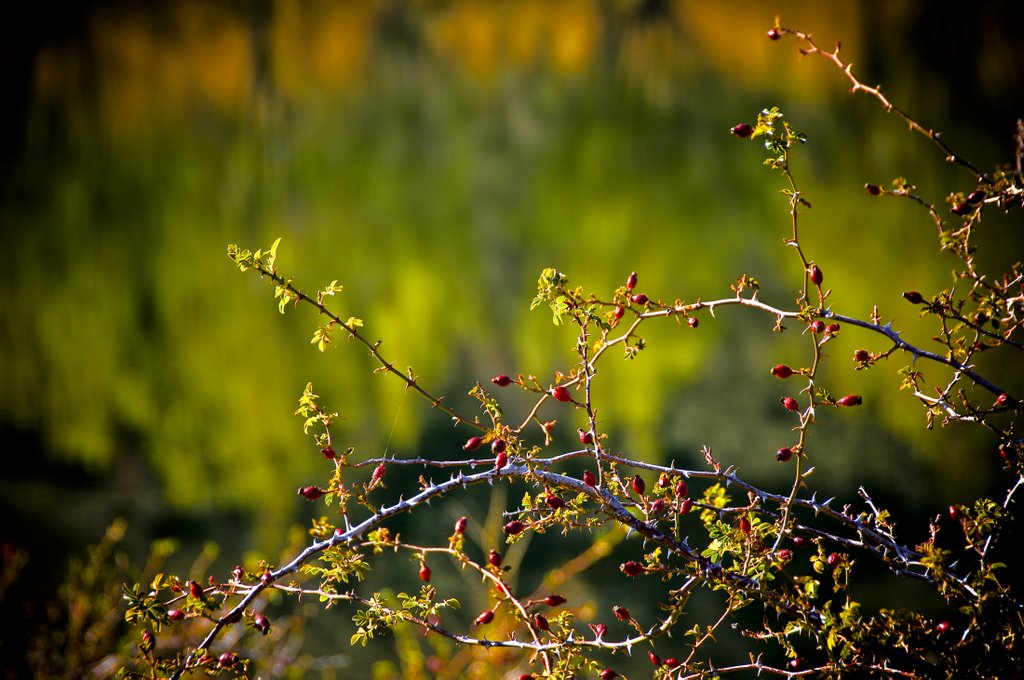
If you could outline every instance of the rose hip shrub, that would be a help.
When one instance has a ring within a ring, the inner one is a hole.
[[[831,306],[828,267],[845,253],[807,253],[800,238],[801,214],[812,207],[789,160],[806,139],[773,107],[730,128],[736,143],[767,150],[765,165],[779,176],[787,214],[780,267],[791,272],[797,298],[791,306],[766,302],[757,279],[744,273],[721,298],[689,301],[644,288],[644,271],[630,271],[614,291],[585,292],[554,267],[541,271],[532,307],[547,307],[575,350],[575,362],[546,377],[501,365],[469,391],[479,410],[462,413],[388,358],[363,330],[363,320],[338,314],[326,301],[341,290],[336,282],[309,294],[276,266],[279,239],[268,249],[227,248],[234,265],[271,283],[281,311],[305,305],[321,320],[311,340],[322,352],[339,337],[370,352],[384,371],[424,398],[459,431],[458,445],[409,458],[358,457],[334,437],[335,414],[307,384],[297,408],[311,441],[310,454],[324,457],[325,477],[300,488],[296,502],[317,504],[310,542],[291,560],[187,582],[168,573],[127,589],[128,621],[138,627],[138,655],[123,675],[250,674],[260,663],[246,639],[275,633],[265,602],[292,597],[347,612],[356,630],[338,649],[394,633],[404,670],[419,677],[615,678],[642,671],[658,678],[750,676],[1006,677],[1024,667],[1021,602],[1006,567],[995,558],[1001,542],[1013,540],[1015,497],[1022,484],[1019,394],[1007,376],[978,369],[980,355],[1019,358],[1024,297],[1020,264],[1000,273],[979,270],[972,238],[986,214],[1021,210],[1024,125],[1018,122],[1012,162],[989,172],[980,170],[874,89],[858,81],[838,50],[822,51],[809,35],[775,24],[767,37],[798,40],[802,54],[826,59],[859,91],[875,99],[964,170],[964,185],[946,197],[946,205],[930,203],[902,178],[887,187],[867,183],[868,200],[911,200],[938,230],[938,247],[955,261],[955,285],[940,291],[892,291],[934,324],[933,346],[913,345],[877,309],[864,319]],[[791,424],[791,434],[779,441],[750,440],[792,480],[782,488],[762,488],[712,452],[715,432],[707,432],[698,469],[641,462],[631,452],[612,449],[600,416],[602,400],[630,397],[601,392],[599,366],[647,349],[641,333],[649,324],[676,323],[689,333],[727,306],[767,317],[796,351],[765,366],[759,378],[786,386],[777,415]],[[1001,497],[934,509],[933,519],[909,532],[925,539],[906,543],[893,516],[862,487],[858,503],[840,507],[814,493],[813,466],[830,448],[815,436],[817,422],[869,407],[860,394],[833,394],[820,376],[826,361],[842,362],[851,370],[899,370],[892,383],[922,405],[926,425],[983,427],[1007,489]],[[940,617],[899,609],[866,609],[856,600],[852,585],[867,570],[883,571],[934,594]],[[529,588],[510,577],[514,564],[547,559],[531,552],[525,538],[569,536],[589,547]],[[484,486],[506,486],[519,501],[491,525],[463,512],[444,514],[442,501]],[[574,598],[573,577],[603,559],[622,599],[601,610]],[[438,515],[431,525],[453,528],[440,544],[395,532],[393,519],[409,513]],[[408,578],[382,591],[366,588],[363,579],[382,560],[408,564]],[[831,355],[829,343],[841,333],[864,342],[851,357]],[[720,637],[747,647],[727,664],[713,660]],[[466,575],[478,592],[452,587],[445,573]],[[528,397],[525,410],[506,406],[512,391]]]

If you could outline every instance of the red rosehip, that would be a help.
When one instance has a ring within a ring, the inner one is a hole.
[[[825,329],[825,325],[823,321],[819,320],[814,320],[808,327],[811,332],[815,334],[821,334]]]
[[[792,551],[788,549],[780,549],[777,554],[779,559],[783,562],[789,562],[792,558]]]
[[[218,658],[218,664],[222,667],[229,667],[235,664],[237,657],[236,653],[228,652],[223,652]]]
[[[499,455],[505,451],[507,447],[507,443],[502,439],[497,439],[492,442],[491,447],[492,451],[495,455]]]
[[[881,187],[877,185],[868,183],[865,186],[865,190],[871,195],[875,196],[879,195],[882,191]]]
[[[483,442],[483,438],[479,436],[475,436],[468,439],[463,446],[463,450],[470,451],[475,450],[481,446]]]
[[[535,680],[535,676],[531,674],[521,674],[518,679],[519,680]]]
[[[685,480],[681,480],[676,484],[675,491],[675,495],[680,497],[684,497],[688,495],[688,485]]]
[[[739,528],[744,535],[749,535],[751,531],[751,524],[749,519],[745,517],[741,517],[739,521]]]
[[[321,452],[324,457],[329,460],[333,460],[337,458],[336,453],[331,446],[327,446],[322,449]]]
[[[643,479],[639,474],[633,477],[631,484],[633,491],[639,496],[643,496],[645,492],[646,488],[645,483]]]
[[[917,291],[908,291],[901,294],[905,299],[912,304],[921,304],[924,300],[924,299],[921,293]]]
[[[178,609],[172,609],[167,612],[167,617],[172,621],[180,621],[185,618],[185,614],[182,610]]]
[[[783,463],[788,462],[792,458],[793,452],[790,447],[784,447],[777,450],[775,457],[776,461]]]
[[[809,277],[811,281],[816,287],[820,287],[823,281],[823,274],[820,268],[816,265],[812,265],[809,270]]]
[[[374,470],[371,477],[371,484],[379,481],[383,479],[385,475],[386,471],[386,467],[384,463],[380,463]]]
[[[803,663],[802,659],[798,658],[793,658],[788,664],[788,668],[792,671],[800,671],[803,667]]]
[[[793,544],[798,548],[804,548],[810,545],[810,541],[805,537],[801,536],[797,536],[793,538]]]
[[[863,363],[864,362],[870,361],[870,353],[865,349],[859,349],[854,352],[853,359],[854,361]]]
[[[620,570],[628,576],[634,577],[639,575],[645,571],[643,567],[638,561],[628,561],[620,565]]]
[[[796,399],[792,397],[788,396],[781,398],[780,402],[784,407],[786,409],[792,411],[798,411],[799,407],[798,403]]]
[[[560,385],[555,387],[551,390],[551,394],[557,401],[567,402],[572,400],[571,394],[566,386]]]
[[[591,432],[583,430],[582,428],[578,428],[579,439],[581,443],[587,445],[592,444],[594,440]]]
[[[699,320],[695,317],[688,317],[687,322],[690,328],[697,328],[699,324]]]
[[[468,518],[465,516],[461,516],[456,522],[454,526],[454,533],[459,535],[464,534],[468,524]]]
[[[837,323],[832,323],[827,325],[825,329],[825,333],[832,335],[838,333],[840,329],[840,325]]]
[[[306,486],[298,489],[298,494],[311,501],[314,501],[326,494],[324,490],[316,486]]]
[[[829,567],[835,567],[839,563],[841,558],[839,554],[833,552],[828,555],[826,561]]]
[[[505,532],[510,535],[517,535],[523,532],[526,527],[522,521],[516,520],[512,520],[505,524],[503,528]]]
[[[647,303],[649,299],[647,295],[643,293],[639,293],[634,295],[630,298],[633,303],[640,305]]]
[[[629,610],[621,606],[617,605],[613,607],[613,613],[619,621],[627,621],[631,619],[631,616]]]
[[[651,651],[648,655],[651,662],[654,666],[660,666],[662,662],[659,656],[655,652]]]
[[[494,612],[491,610],[486,610],[481,612],[475,620],[475,625],[485,625],[493,621],[494,617]]]
[[[952,628],[952,624],[946,621],[942,621],[936,625],[936,629],[940,634],[944,634],[949,632]]]
[[[607,631],[607,626],[604,624],[588,624],[594,633],[597,639],[601,639]]]
[[[841,406],[845,407],[849,407],[856,406],[862,404],[862,397],[858,395],[846,395],[842,397],[836,402]]]
[[[775,28],[771,28],[767,33],[767,37],[771,40],[776,40],[780,39],[781,35],[780,31]]]
[[[508,457],[506,453],[502,451],[495,456],[495,470],[501,470],[506,466],[508,461]]]
[[[260,581],[263,585],[268,586],[273,583],[275,579],[273,575],[270,571],[264,571],[260,577]]]
[[[562,499],[555,495],[549,492],[546,495],[545,501],[549,508],[553,510],[557,510],[566,507],[567,503]]]
[[[1009,399],[1008,395],[1006,393],[1002,393],[997,396],[994,402],[994,407],[1000,407],[1006,405]]]
[[[490,549],[488,555],[488,562],[491,566],[496,567],[500,567],[503,559],[500,553],[493,549]]]
[[[671,481],[668,475],[663,472],[659,477],[656,483],[658,488],[667,488],[671,485]]]
[[[773,367],[770,372],[773,376],[781,379],[785,379],[790,377],[795,373],[788,365],[780,364]]]
[[[555,419],[551,421],[545,421],[542,425],[542,429],[547,433],[552,432],[557,422]]]
[[[666,504],[663,499],[659,498],[654,501],[651,505],[651,514],[659,514],[665,510]]]
[[[624,307],[620,306],[616,306],[616,307],[613,313],[613,319],[617,320],[621,319],[624,315],[625,311]]]
[[[748,138],[753,134],[754,128],[750,125],[746,123],[741,123],[730,128],[730,132],[738,138]]]
[[[540,614],[536,614],[534,617],[534,624],[538,629],[546,631],[550,631],[550,626],[548,621],[544,615]]]
[[[684,515],[688,514],[691,510],[693,506],[693,502],[691,498],[687,498],[683,500],[680,506],[679,514]]]
[[[956,505],[949,505],[948,511],[950,518],[954,520],[958,520],[962,517],[960,507]]]
[[[611,669],[605,669],[601,671],[599,676],[601,680],[612,680],[617,677],[619,677],[615,671]]]
[[[586,470],[583,474],[583,480],[585,484],[592,487],[596,487],[597,482],[595,474],[591,470]]]
[[[508,386],[512,381],[508,375],[502,374],[492,378],[492,383],[496,385],[501,387]]]
[[[253,622],[254,628],[262,634],[267,635],[270,630],[270,621],[266,616],[261,613],[255,615]]]
[[[968,195],[966,199],[968,203],[972,204],[976,204],[982,201],[985,197],[984,192],[975,190]]]
[[[237,581],[241,581],[244,576],[244,571],[241,565],[237,565],[232,571],[233,578]]]
[[[638,277],[636,272],[634,270],[628,277],[626,282],[626,286],[627,290],[633,290],[637,283]]]
[[[567,601],[566,598],[556,594],[551,594],[544,599],[545,604],[550,607],[555,607],[565,603]]]
[[[670,657],[664,660],[664,665],[669,668],[674,668],[678,666],[680,662],[676,657]]]
[[[424,564],[420,566],[419,573],[419,577],[422,581],[430,583],[432,572],[430,568]]]
[[[951,212],[956,215],[961,216],[967,215],[971,212],[972,208],[969,204],[965,203],[954,203],[951,207]]]

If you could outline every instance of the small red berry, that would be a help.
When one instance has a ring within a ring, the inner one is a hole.
[[[639,293],[634,295],[630,298],[633,303],[640,305],[647,303],[649,299],[647,295],[643,293]]]
[[[237,655],[231,652],[223,652],[218,658],[218,664],[222,667],[228,667],[233,666],[237,659]]]
[[[172,609],[167,612],[168,618],[172,621],[179,621],[185,619],[185,614],[182,610],[178,609]]]
[[[594,440],[591,432],[583,430],[582,427],[578,429],[579,438],[580,442],[586,445],[592,444]]]
[[[550,626],[548,621],[544,615],[540,614],[536,614],[534,617],[534,624],[538,629],[546,631],[550,631]]]
[[[517,535],[523,532],[526,527],[524,523],[518,520],[512,520],[505,524],[503,528],[505,532],[510,535]]]
[[[828,555],[826,560],[829,567],[835,567],[839,563],[841,558],[839,554],[833,552]]]
[[[882,191],[881,187],[877,185],[868,183],[869,184],[865,184],[865,190],[871,195],[875,196],[879,195]]]
[[[962,514],[959,506],[955,505],[949,505],[948,511],[950,518],[954,520],[958,520],[961,518]]]
[[[531,674],[521,674],[518,679],[519,680],[535,680],[535,676]]]
[[[1000,407],[1006,405],[1009,399],[1008,395],[1006,393],[1002,393],[997,396],[994,402],[994,407]]]
[[[739,528],[744,535],[749,535],[751,531],[751,524],[749,519],[745,517],[741,517],[739,521]]]
[[[386,467],[384,463],[380,463],[374,470],[371,477],[371,484],[379,481],[383,479],[385,475],[386,471]]]
[[[241,565],[237,565],[232,571],[233,578],[237,581],[241,581],[244,576],[244,571]]]
[[[542,429],[547,433],[552,432],[557,422],[555,419],[551,421],[545,421],[542,425]]]
[[[571,401],[571,394],[566,386],[560,385],[555,387],[551,390],[551,394],[556,400],[564,402]]]
[[[628,561],[620,565],[620,570],[628,576],[634,577],[639,575],[645,571],[643,567],[638,561]]]
[[[817,287],[821,287],[823,280],[823,274],[820,268],[816,265],[812,265],[809,270],[809,275],[811,282]]]
[[[819,320],[814,320],[808,327],[811,332],[815,334],[821,334],[825,329],[825,325],[823,321]]]
[[[502,374],[492,378],[492,383],[496,385],[501,387],[508,386],[512,381],[508,375]]]
[[[270,630],[270,621],[264,614],[256,614],[253,620],[254,628],[262,634],[267,635]]]
[[[553,510],[557,510],[566,507],[567,503],[562,499],[551,493],[547,492],[545,501],[549,508]]]
[[[783,562],[789,562],[792,558],[792,551],[788,549],[781,549],[777,554],[779,559]]]
[[[803,667],[803,661],[799,658],[793,658],[788,664],[788,668],[792,671],[800,671]]]
[[[684,497],[688,495],[688,485],[685,480],[681,480],[676,484],[675,491],[675,495],[680,497]]]
[[[952,628],[952,624],[946,621],[942,621],[936,625],[936,629],[940,634],[944,634],[949,632]]]
[[[454,526],[454,533],[459,535],[464,534],[468,524],[468,518],[465,516],[461,516],[456,522]]]
[[[798,411],[799,407],[798,403],[796,399],[792,397],[788,396],[781,398],[780,402],[784,407],[786,409],[792,411]]]
[[[493,549],[491,549],[488,554],[488,562],[491,566],[496,567],[500,567],[503,559],[500,553]]]
[[[985,196],[984,192],[975,190],[968,195],[966,199],[968,203],[972,204],[976,204],[984,200]]]
[[[853,359],[854,361],[863,363],[864,362],[870,361],[871,357],[869,352],[865,349],[859,349],[854,352]]]
[[[644,480],[639,474],[633,477],[631,484],[633,491],[639,496],[643,496],[646,489],[646,485]]]
[[[730,128],[730,132],[739,138],[748,138],[753,134],[754,128],[750,125],[746,123],[741,123]]]
[[[508,461],[508,455],[503,451],[496,455],[495,460],[495,470],[501,470],[506,466]]]
[[[483,442],[483,438],[479,436],[475,436],[468,439],[463,446],[463,450],[470,451],[475,450],[481,446]]]
[[[671,657],[664,660],[664,665],[669,668],[673,668],[677,667],[680,663],[678,659],[674,657]]]
[[[585,484],[592,487],[596,487],[597,482],[595,474],[591,470],[586,470],[583,474],[583,480]]]
[[[503,453],[506,449],[507,445],[504,439],[497,439],[492,442],[491,446],[492,452],[496,455]]]
[[[951,207],[951,212],[956,215],[961,216],[967,215],[971,212],[972,208],[969,204],[965,203],[954,203]]]
[[[199,583],[194,580],[188,581],[189,592],[192,598],[202,601],[204,592],[202,588]]]
[[[419,570],[419,577],[422,581],[430,583],[432,572],[430,568],[424,564]]]
[[[773,376],[781,379],[785,379],[790,377],[795,373],[788,365],[780,364],[773,367],[770,372]]]
[[[620,306],[616,306],[616,307],[613,313],[613,317],[617,320],[621,319],[624,315],[625,311],[624,307]]]
[[[567,601],[566,598],[556,594],[551,594],[544,599],[545,604],[550,607],[555,607],[565,603]]]
[[[655,652],[651,651],[648,655],[651,662],[654,666],[659,666],[662,664],[662,660],[660,658]]]
[[[908,291],[901,294],[905,299],[912,304],[921,304],[924,300],[924,299],[921,293],[917,291]]]
[[[631,616],[629,610],[621,606],[617,605],[613,607],[613,613],[619,621],[627,621],[631,619]]]
[[[493,621],[494,617],[494,612],[490,610],[486,610],[481,612],[475,620],[475,625],[485,625]]]
[[[659,514],[665,510],[666,504],[663,499],[659,498],[654,501],[651,505],[651,514]]]
[[[634,270],[628,277],[626,282],[626,286],[627,290],[633,290],[637,284],[638,278],[637,274]]]
[[[810,545],[810,541],[805,537],[801,536],[797,536],[793,538],[793,544],[798,548],[804,548]]]
[[[792,458],[793,452],[790,447],[784,447],[777,450],[775,457],[776,461],[783,463],[788,462]]]
[[[311,501],[314,501],[326,494],[324,490],[316,486],[306,486],[298,489],[298,494]]]
[[[589,624],[597,639],[601,639],[607,631],[607,626],[604,624]]]
[[[324,457],[329,460],[333,460],[337,458],[336,453],[331,446],[327,446],[322,449],[321,452]]]
[[[691,510],[693,506],[693,502],[691,498],[687,498],[683,500],[680,506],[679,514],[684,515],[688,514]]]
[[[612,680],[617,677],[619,677],[615,671],[611,669],[603,669],[599,676],[601,680]]]
[[[780,40],[781,34],[779,30],[775,28],[771,28],[767,33],[767,37],[771,40]]]
[[[840,325],[837,323],[832,323],[827,325],[825,329],[825,333],[832,335],[838,333],[840,329]]]
[[[862,404],[862,397],[858,395],[846,395],[842,397],[836,402],[841,406],[845,407],[849,407],[856,406]]]
[[[269,571],[264,571],[260,577],[260,581],[263,585],[267,586],[271,584],[275,581],[273,574]]]
[[[690,328],[697,328],[699,324],[699,320],[695,317],[688,317],[687,322]]]

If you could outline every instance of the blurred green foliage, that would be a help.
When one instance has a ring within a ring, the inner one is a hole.
[[[728,285],[744,272],[762,281],[762,299],[785,306],[798,294],[800,266],[781,244],[789,229],[777,178],[760,165],[762,154],[728,135],[729,127],[774,104],[811,140],[794,159],[794,172],[814,207],[802,219],[803,248],[823,267],[836,311],[866,317],[874,304],[918,343],[931,335],[896,291],[945,287],[952,262],[922,244],[932,225],[915,206],[867,197],[861,186],[907,175],[934,204],[971,182],[867,99],[850,96],[840,75],[763,38],[776,13],[827,43],[840,37],[866,82],[884,81],[891,96],[982,166],[1009,159],[1012,119],[994,115],[1020,103],[1021,57],[997,22],[1003,7],[977,8],[952,65],[985,74],[968,82],[942,79],[943,60],[919,61],[924,39],[913,30],[928,3],[827,6],[581,1],[563,2],[165,3],[154,9],[96,5],[69,32],[40,33],[23,65],[23,104],[2,164],[5,302],[0,320],[0,421],[5,431],[27,433],[24,455],[79,462],[100,477],[142,460],[162,489],[139,502],[199,511],[242,507],[259,516],[255,545],[269,553],[283,547],[287,528],[303,511],[292,489],[322,480],[326,469],[292,413],[306,381],[312,380],[327,406],[344,414],[334,436],[361,455],[420,453],[442,456],[464,438],[394,382],[372,374],[369,357],[343,342],[323,356],[308,343],[317,322],[302,310],[279,316],[270,288],[238,274],[223,255],[229,241],[257,249],[282,236],[279,269],[310,290],[337,278],[346,289],[332,301],[342,315],[359,315],[386,355],[456,405],[468,406],[467,389],[497,373],[533,373],[544,383],[570,360],[574,339],[528,308],[539,270],[552,265],[590,291],[611,291],[633,269],[650,297],[701,299],[730,295]],[[613,442],[635,457],[697,466],[702,443],[763,479],[780,474],[771,455],[788,434],[775,406],[782,387],[767,376],[770,365],[803,360],[771,332],[772,320],[735,311],[693,329],[660,327],[647,338],[653,349],[602,374],[601,419]],[[885,348],[850,329],[832,344],[827,380],[835,392],[861,392],[867,406],[842,424],[824,423],[816,443],[828,448],[823,485],[851,489],[864,482],[919,502],[971,493],[995,468],[976,466],[975,453],[992,442],[955,433],[937,448],[916,402],[895,392],[902,359],[856,374],[849,359],[855,347]],[[1018,236],[995,221],[986,243],[994,266],[1005,266]],[[24,511],[30,501],[13,487],[8,502]],[[864,280],[866,262],[889,279]],[[1019,386],[1020,367],[998,367]]]

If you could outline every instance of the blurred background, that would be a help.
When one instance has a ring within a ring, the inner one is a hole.
[[[453,456],[467,435],[394,380],[373,373],[367,352],[343,341],[323,355],[308,343],[318,320],[304,308],[278,314],[271,285],[236,270],[224,255],[228,242],[256,249],[281,236],[278,269],[309,292],[336,278],[346,289],[330,303],[342,316],[359,315],[387,357],[457,408],[474,409],[465,392],[498,373],[533,373],[545,384],[571,365],[574,336],[529,307],[540,270],[551,265],[605,298],[634,269],[651,298],[698,300],[730,295],[729,284],[744,272],[760,280],[765,302],[791,307],[802,278],[797,258],[781,244],[790,231],[780,177],[762,167],[763,148],[731,137],[728,128],[776,105],[810,142],[797,150],[792,169],[813,206],[801,219],[804,250],[823,268],[835,311],[866,317],[874,304],[913,340],[927,345],[936,328],[921,324],[899,293],[914,288],[928,296],[947,286],[955,261],[934,247],[934,224],[914,205],[868,197],[862,185],[906,177],[940,207],[950,191],[972,191],[972,179],[867,97],[850,95],[846,79],[822,59],[800,59],[795,40],[767,41],[775,16],[841,51],[865,84],[881,83],[892,99],[984,170],[1011,159],[1015,120],[1024,113],[1024,54],[1015,2],[964,3],[942,14],[924,0],[831,3],[662,0],[252,2],[18,3],[0,28],[4,106],[0,107],[0,220],[4,302],[0,314],[0,423],[5,451],[0,486],[5,567],[24,562],[21,576],[4,591],[3,659],[12,674],[26,669],[20,653],[47,623],[68,563],[119,517],[126,521],[121,550],[143,564],[155,539],[172,537],[180,547],[170,564],[185,570],[203,549],[220,579],[240,560],[278,559],[315,510],[294,494],[299,485],[325,483],[330,470],[293,414],[306,382],[344,419],[333,429],[336,441],[362,455]],[[631,363],[613,358],[603,367],[596,399],[612,447],[637,458],[699,468],[704,443],[756,483],[784,492],[791,471],[775,464],[772,453],[792,436],[776,402],[788,386],[767,375],[774,363],[804,364],[810,348],[793,334],[772,334],[772,319],[729,309],[695,330],[670,324],[645,332],[651,348]],[[859,484],[910,517],[907,541],[924,535],[924,517],[1000,487],[993,439],[967,430],[926,431],[921,407],[897,389],[904,356],[856,373],[849,358],[855,348],[888,349],[879,339],[848,329],[831,345],[823,380],[833,393],[863,393],[865,407],[823,417],[812,438],[817,488],[848,501]],[[986,213],[981,267],[997,273],[1019,258],[1019,222]],[[470,535],[484,550],[498,540],[494,497],[478,493],[436,513],[477,517]],[[349,651],[349,613],[337,610],[319,644],[330,654],[388,658],[388,644]],[[442,540],[451,525],[424,514],[402,520],[411,537]],[[584,574],[575,597],[604,607],[599,585],[617,566],[609,563]],[[1021,369],[995,360],[985,368],[1019,389]],[[555,411],[562,443],[570,444],[579,416]],[[512,421],[524,415],[528,400],[502,391]],[[580,544],[546,549],[558,560],[570,557]],[[525,489],[507,489],[509,507]]]

